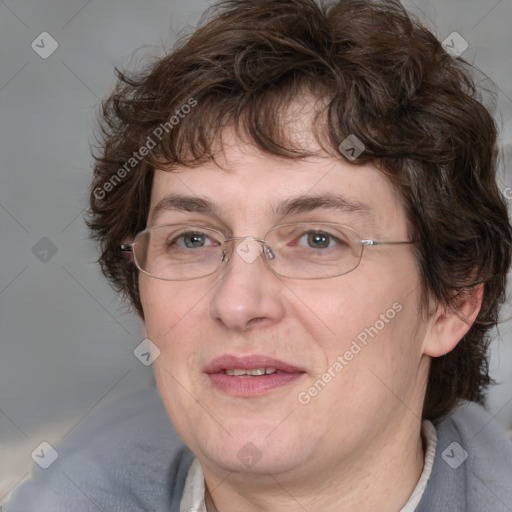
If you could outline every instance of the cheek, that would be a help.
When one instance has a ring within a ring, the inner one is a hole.
[[[211,322],[208,313],[212,286],[192,282],[186,283],[177,283],[156,280],[146,276],[140,279],[139,286],[141,301],[145,315],[146,336],[160,349],[160,355],[153,366],[157,380],[173,387],[176,383],[172,377],[176,378],[184,386],[189,387],[198,377],[195,372],[190,372],[190,368],[196,368],[204,364],[204,357],[210,348],[213,334]]]
[[[139,280],[140,297],[144,312],[147,335],[151,340],[163,342],[174,332],[179,330],[180,324],[185,323],[195,314],[195,310],[201,307],[200,293],[194,293],[192,287],[185,286],[181,283],[175,283],[153,279],[147,276],[142,276]]]
[[[316,323],[324,326],[323,331],[330,333],[322,340],[322,347],[330,361],[350,350],[358,353],[354,358],[366,365],[380,361],[389,368],[396,367],[396,359],[405,356],[410,359],[418,357],[419,344],[414,341],[418,336],[418,307],[420,291],[419,278],[413,261],[403,257],[399,264],[391,262],[385,269],[362,264],[355,272],[332,280],[326,280],[320,287],[318,282],[309,285],[308,293],[304,295],[321,321]],[[356,345],[362,347],[360,352]],[[321,329],[316,329],[317,335]]]
[[[153,367],[160,390],[164,397],[175,397],[182,392],[183,387],[188,389],[190,385],[190,373],[188,369],[194,365],[199,350],[195,340],[202,339],[200,318],[205,316],[200,314],[199,310],[202,304],[198,297],[180,283],[176,284],[146,277],[140,278],[139,285],[141,301],[144,310],[146,335],[160,350],[160,355],[154,362]]]
[[[334,345],[342,343],[343,339],[352,339],[376,322],[382,331],[380,316],[390,310],[385,320],[394,317],[396,313],[392,308],[393,304],[398,301],[402,295],[395,283],[382,283],[382,277],[377,287],[372,278],[364,279],[355,273],[346,275],[330,280],[292,283],[287,286],[292,292],[295,305],[293,315],[300,316],[302,324],[307,324],[317,338]]]

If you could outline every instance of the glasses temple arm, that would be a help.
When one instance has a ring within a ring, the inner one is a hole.
[[[417,241],[378,241],[367,239],[363,240],[359,241],[364,245],[372,246],[381,245],[406,245],[415,244],[419,242]]]

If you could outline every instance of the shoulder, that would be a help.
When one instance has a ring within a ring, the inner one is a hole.
[[[479,512],[490,510],[494,512],[508,512],[512,501],[512,442],[482,406],[471,402],[464,402],[450,414],[436,425],[438,440],[433,470],[424,496],[417,510],[421,512],[425,510]]]
[[[166,413],[156,389],[151,388],[125,397],[86,418],[56,448],[58,455],[56,461],[46,469],[36,467],[30,480],[20,485],[4,508],[4,512],[56,512],[65,511],[84,512],[102,510],[130,512],[144,510],[174,510],[180,500],[187,472],[193,457],[175,431]]]

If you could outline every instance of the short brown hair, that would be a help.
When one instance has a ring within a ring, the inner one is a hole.
[[[210,8],[195,32],[177,43],[173,50],[137,76],[116,70],[119,83],[102,107],[102,142],[94,169],[88,223],[93,237],[101,243],[100,264],[105,275],[143,317],[138,288],[138,270],[120,251],[120,245],[146,226],[154,168],[164,162],[171,170],[174,165],[195,166],[214,159],[213,147],[224,127],[231,125],[265,152],[287,158],[301,158],[312,154],[288,140],[281,121],[284,107],[305,90],[320,101],[323,110],[318,111],[315,136],[326,153],[342,158],[337,147],[347,136],[354,135],[364,143],[365,150],[353,164],[373,163],[387,176],[403,200],[411,238],[419,241],[415,252],[426,306],[431,299],[442,305],[452,305],[478,281],[484,283],[483,306],[473,326],[453,351],[432,361],[423,414],[432,421],[441,418],[462,399],[480,401],[490,381],[487,356],[491,328],[497,324],[499,309],[504,297],[512,240],[506,206],[495,180],[496,129],[492,117],[480,101],[465,62],[446,53],[434,35],[408,14],[398,1],[342,0],[321,6],[313,0],[225,0]]]

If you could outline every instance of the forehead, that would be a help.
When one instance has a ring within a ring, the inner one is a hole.
[[[314,138],[311,128],[311,108],[292,105],[287,113],[294,112],[297,117],[287,123],[290,141],[313,152],[319,156],[297,159],[283,158],[264,152],[252,143],[241,139],[232,127],[225,128],[218,138],[215,162],[210,162],[194,167],[177,166],[171,169],[156,169],[154,174],[148,225],[156,225],[166,218],[167,212],[192,212],[217,218],[230,225],[237,222],[256,226],[256,219],[264,219],[271,224],[285,217],[313,211],[330,210],[345,215],[339,221],[350,218],[382,229],[391,223],[405,226],[405,215],[396,191],[380,171],[372,165],[357,166],[349,163],[341,156],[335,158],[325,153]]]
[[[406,236],[406,224],[404,211],[392,187],[378,170],[369,166],[357,167],[341,161],[335,162],[328,159],[314,159],[303,161],[279,159],[263,154],[254,148],[246,151],[234,146],[226,152],[227,171],[211,164],[172,171],[155,170],[148,225],[197,220],[214,219],[236,231],[264,230],[281,221],[311,219],[337,221],[359,227],[376,235],[382,233],[391,236]]]

